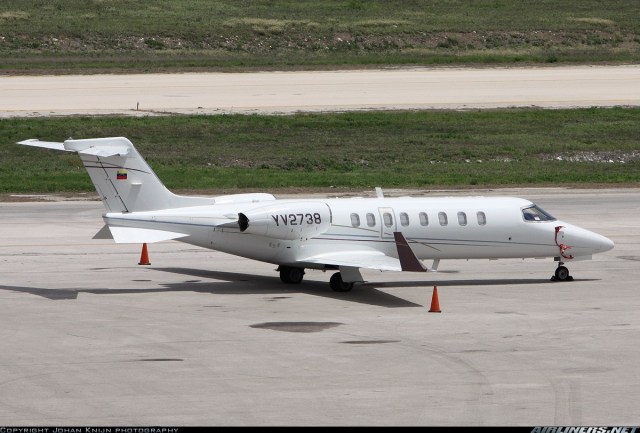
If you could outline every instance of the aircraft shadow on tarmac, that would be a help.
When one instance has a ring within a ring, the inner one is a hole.
[[[377,288],[411,287],[448,286],[490,286],[542,284],[549,281],[545,279],[506,279],[431,281],[397,281],[366,283],[356,286],[353,291],[340,293],[332,291],[326,282],[307,280],[297,285],[285,285],[276,277],[237,273],[185,268],[155,268],[160,271],[213,280],[215,281],[188,280],[177,283],[166,283],[160,288],[106,288],[84,289],[80,288],[54,289],[35,287],[8,286],[0,285],[0,290],[5,290],[31,294],[53,300],[70,300],[77,299],[79,293],[96,294],[100,295],[175,292],[188,292],[232,295],[255,294],[265,294],[278,295],[298,293],[390,308],[413,307],[423,307],[423,305],[417,304],[379,290]],[[590,280],[574,280],[577,281],[592,281]]]
[[[159,288],[85,289],[51,289],[38,287],[4,286],[0,285],[0,290],[5,290],[30,294],[43,297],[52,300],[74,300],[82,293],[102,295],[175,292],[185,292],[240,295],[247,294],[282,295],[300,293],[390,308],[407,307],[423,307],[422,305],[414,303],[364,285],[349,293],[336,293],[327,288],[325,283],[309,281],[303,283],[292,288],[286,287],[278,280],[265,277],[233,281],[189,282],[163,284],[166,288]],[[248,286],[245,282],[251,283],[251,287]]]
[[[0,290],[5,290],[30,294],[43,297],[52,300],[74,300],[82,293],[102,295],[175,292],[188,292],[233,295],[260,294],[280,296],[290,294],[300,293],[390,308],[409,307],[423,307],[423,306],[363,285],[348,293],[338,293],[331,290],[326,282],[312,281],[308,280],[298,285],[284,285],[278,277],[261,276],[224,272],[202,271],[187,269],[165,268],[159,270],[203,278],[212,279],[212,281],[190,280],[177,283],[162,283],[160,288],[98,288],[84,289],[80,288],[52,289],[39,287],[7,286],[0,285]]]

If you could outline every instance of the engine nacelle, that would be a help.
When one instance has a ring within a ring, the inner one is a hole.
[[[270,237],[275,239],[290,240],[313,237],[323,233],[328,230],[331,224],[331,213],[329,207],[323,202],[302,202],[296,203],[274,204],[238,214],[238,223],[241,232]]]

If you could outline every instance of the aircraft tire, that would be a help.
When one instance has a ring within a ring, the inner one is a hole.
[[[331,289],[337,292],[347,292],[353,289],[354,282],[349,283],[345,283],[342,279],[340,272],[337,272],[332,275],[330,279],[330,285]]]
[[[279,267],[281,281],[287,284],[299,284],[303,279],[305,273],[303,268],[284,266]]]
[[[558,281],[570,281],[573,279],[569,274],[569,270],[564,266],[560,266],[556,269],[555,274],[555,280]]]

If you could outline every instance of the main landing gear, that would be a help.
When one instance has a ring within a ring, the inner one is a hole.
[[[278,270],[280,273],[280,278],[284,283],[289,284],[299,284],[302,280],[305,273],[303,268],[286,266],[279,266]]]
[[[330,279],[330,286],[334,291],[339,292],[348,292],[353,288],[354,284],[353,282],[348,283],[343,281],[341,273],[337,272],[332,275]]]
[[[299,284],[303,279],[305,273],[303,268],[288,266],[279,266],[278,269],[281,281],[287,284]],[[331,289],[337,292],[348,292],[353,288],[354,284],[353,282],[344,282],[341,273],[338,272],[333,274],[330,280],[330,285]]]
[[[554,276],[551,277],[551,281],[572,281],[574,277],[570,276],[569,271],[567,267],[565,267],[563,262],[559,262],[558,266],[556,269]]]

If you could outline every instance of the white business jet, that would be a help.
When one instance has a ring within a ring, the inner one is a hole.
[[[331,289],[338,291],[350,291],[355,283],[364,281],[360,269],[419,272],[436,271],[441,259],[554,258],[559,263],[551,280],[562,281],[572,280],[564,262],[588,259],[594,254],[611,250],[614,245],[610,239],[555,218],[528,200],[505,197],[387,198],[377,188],[377,198],[325,199],[276,199],[272,194],[258,193],[227,195],[209,198],[180,196],[169,192],[127,138],[120,137],[75,140],[69,139],[63,143],[26,140],[19,144],[79,153],[106,209],[103,218],[106,224],[94,237],[100,239],[112,238],[117,243],[150,243],[175,239],[191,244],[277,265],[283,283],[296,284],[302,281],[305,269],[336,270],[330,280]],[[421,260],[434,260],[430,270]]]

